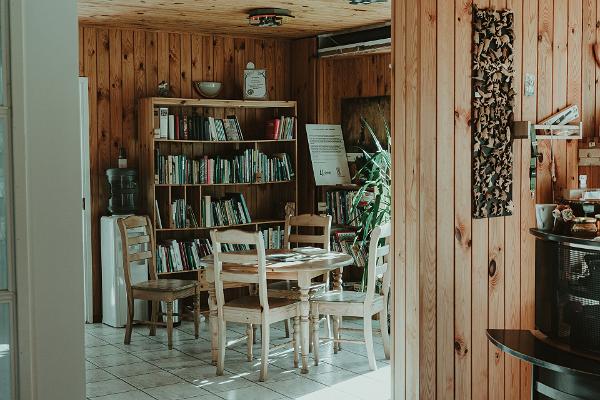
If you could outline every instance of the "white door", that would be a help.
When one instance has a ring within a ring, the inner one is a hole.
[[[88,89],[88,77],[79,77],[81,137],[82,183],[82,220],[83,242],[84,247],[82,264],[84,272],[84,300],[85,322],[89,323],[93,322],[92,264],[91,235],[91,204],[90,179],[89,116]]]

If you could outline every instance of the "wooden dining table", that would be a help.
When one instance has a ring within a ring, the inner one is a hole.
[[[309,339],[309,316],[310,312],[309,293],[312,279],[335,270],[340,270],[338,274],[339,278],[337,286],[341,290],[341,268],[353,264],[353,257],[344,253],[328,251],[310,255],[298,253],[298,259],[286,260],[275,260],[271,257],[280,254],[291,253],[295,250],[284,249],[266,250],[267,260],[266,270],[268,280],[290,280],[297,281],[300,293],[300,329],[302,364],[301,373],[308,373]],[[201,259],[206,272],[206,279],[209,285],[209,299],[212,359],[216,365],[218,335],[216,322],[217,318],[217,310],[214,281],[213,256],[209,255]],[[258,266],[250,264],[223,264],[223,271],[256,273]],[[248,251],[236,252],[242,254],[248,254]]]

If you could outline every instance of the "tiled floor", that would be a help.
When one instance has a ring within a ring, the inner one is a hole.
[[[309,373],[305,375],[293,367],[293,355],[291,350],[284,349],[271,353],[268,381],[259,383],[260,356],[260,343],[254,349],[255,358],[251,363],[246,360],[244,342],[227,349],[224,376],[217,377],[215,367],[210,364],[210,345],[207,321],[202,321],[201,326],[201,337],[196,340],[193,335],[193,324],[185,322],[174,331],[174,350],[167,350],[165,329],[158,329],[156,337],[149,337],[147,327],[135,327],[130,346],[123,345],[124,329],[116,329],[102,324],[86,325],[87,393],[88,399],[101,400],[175,400],[184,399],[191,400],[236,399],[253,400],[300,399],[304,400],[365,399],[390,399],[390,372],[389,361],[385,360],[380,336],[375,335],[375,352],[379,369],[373,372],[369,370],[364,345],[344,344],[342,351],[334,355],[331,344],[323,344],[320,348],[321,363],[316,368],[311,358]],[[272,345],[288,341],[284,338],[283,325],[272,325],[271,337]],[[228,324],[228,340],[240,337],[246,329],[244,325]],[[362,328],[362,320],[344,320],[344,326]]]

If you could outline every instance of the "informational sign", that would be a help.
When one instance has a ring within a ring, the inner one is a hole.
[[[351,180],[341,126],[334,125],[307,124],[306,129],[316,186],[351,184]]]

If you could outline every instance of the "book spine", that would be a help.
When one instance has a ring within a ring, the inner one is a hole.
[[[159,108],[159,113],[160,119],[159,123],[160,133],[160,138],[163,139],[167,139],[168,137],[168,123],[169,125],[168,119],[169,113],[168,108]]]

